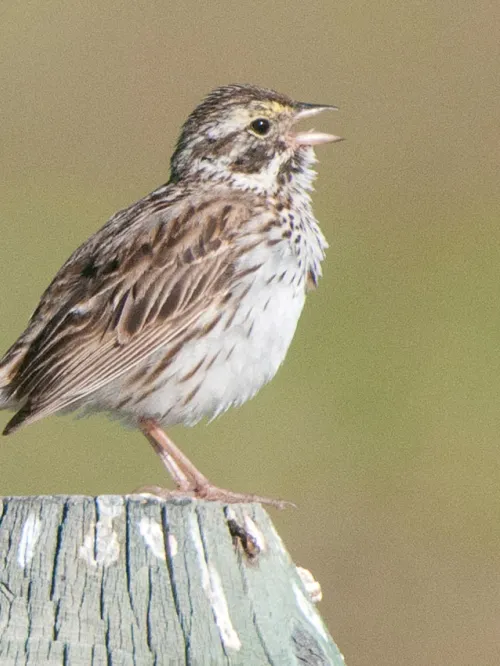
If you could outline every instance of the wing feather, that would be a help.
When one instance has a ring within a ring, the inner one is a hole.
[[[222,301],[231,289],[236,272],[235,263],[242,254],[255,245],[255,236],[249,235],[248,242],[234,243],[234,237],[261,202],[244,203],[241,199],[199,198],[197,204],[176,203],[165,209],[151,194],[150,201],[118,214],[74,254],[61,269],[43,296],[27,330],[18,343],[26,347],[21,362],[16,344],[9,354],[16,359],[17,369],[11,383],[12,395],[22,407],[7,426],[6,432],[64,408],[84,398],[130,370],[161,349],[166,353],[187,337],[196,335],[206,309]]]

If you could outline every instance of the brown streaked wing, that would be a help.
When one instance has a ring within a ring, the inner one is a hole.
[[[124,232],[117,241],[112,256],[108,246],[93,242],[89,253],[78,251],[78,280],[74,279],[75,266],[68,261],[50,286],[66,282],[71,294],[65,294],[63,306],[48,320],[29,348],[13,380],[16,399],[26,404],[7,426],[6,431],[11,431],[23,423],[34,421],[69,406],[115,379],[161,348],[177,341],[193,328],[206,308],[222,300],[231,287],[234,262],[245,249],[245,245],[235,245],[232,240],[249,216],[248,207],[240,199],[205,202],[189,207],[169,220],[164,211],[151,213],[157,220],[149,221],[148,228],[128,239]],[[50,297],[50,287],[44,298]]]

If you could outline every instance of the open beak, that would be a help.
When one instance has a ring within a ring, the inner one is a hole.
[[[292,137],[296,145],[312,146],[327,143],[342,141],[343,138],[335,135],[313,131],[309,131],[293,133]],[[298,110],[295,116],[294,123],[316,115],[327,110],[338,110],[338,107],[329,105],[322,105],[299,103],[297,106]]]

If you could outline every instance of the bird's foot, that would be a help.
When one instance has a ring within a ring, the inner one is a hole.
[[[160,427],[157,422],[151,419],[144,419],[139,422],[140,428],[161,459],[176,485],[176,490],[167,490],[154,485],[141,490],[138,494],[151,494],[167,499],[183,497],[188,497],[210,501],[218,501],[224,503],[250,503],[254,502],[271,506],[282,509],[288,506],[295,506],[293,503],[281,500],[250,494],[243,494],[216,487],[204,476],[175,444]]]
[[[260,496],[255,494],[239,493],[220,488],[210,483],[195,487],[191,486],[179,487],[173,490],[166,489],[159,486],[145,486],[136,490],[133,494],[146,494],[155,496],[163,499],[190,498],[208,501],[216,501],[227,504],[242,503],[258,503],[272,506],[281,510],[287,507],[295,507],[296,505],[288,501]]]

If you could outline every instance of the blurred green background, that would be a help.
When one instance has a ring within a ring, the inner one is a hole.
[[[322,584],[324,599],[319,608],[350,666],[500,664],[500,284],[499,175],[500,5],[489,0],[400,3],[393,1],[234,3],[104,2],[3,1],[0,6],[0,317],[0,347],[5,350],[22,330],[41,293],[68,254],[112,214],[168,179],[168,161],[181,122],[206,92],[222,83],[247,82],[273,87],[300,100],[339,104],[340,113],[316,120],[316,128],[346,136],[343,144],[321,147],[315,207],[330,245],[321,286],[309,299],[288,359],[276,379],[248,404],[211,424],[172,430],[173,437],[211,479],[230,488],[292,499],[300,508],[272,515],[296,563],[309,568]],[[84,421],[53,417],[0,441],[1,494],[76,493],[125,493],[143,484],[166,483],[161,466],[142,436],[97,416]]]

